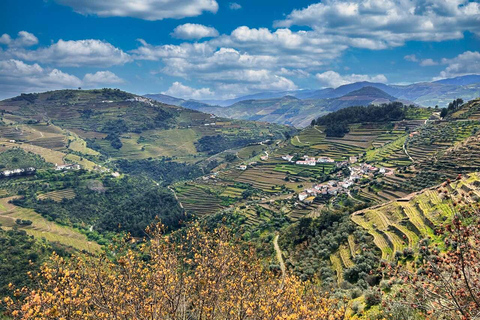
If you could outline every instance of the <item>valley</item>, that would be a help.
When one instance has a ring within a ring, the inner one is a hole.
[[[194,223],[206,228],[227,227],[240,239],[253,246],[260,257],[275,272],[321,283],[324,287],[349,293],[379,285],[378,264],[387,262],[411,267],[411,259],[421,254],[419,244],[426,239],[442,247],[442,237],[436,229],[454,218],[456,203],[475,204],[480,197],[480,177],[477,172],[480,164],[480,126],[478,115],[479,99],[456,105],[443,119],[439,108],[422,108],[393,101],[379,105],[345,107],[314,119],[304,129],[247,120],[231,120],[211,114],[167,105],[123,92],[108,89],[88,91],[59,91],[14,98],[0,102],[1,114],[0,139],[0,224],[5,231],[20,231],[64,250],[97,253],[124,232],[137,242],[146,236],[145,228],[160,220],[170,234],[175,235]],[[379,310],[377,305],[365,313],[366,317]]]

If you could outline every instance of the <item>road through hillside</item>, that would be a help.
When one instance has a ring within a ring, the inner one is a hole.
[[[276,254],[277,259],[279,263],[281,271],[282,271],[282,285],[283,287],[283,282],[285,278],[285,271],[286,273],[285,265],[283,260],[282,253],[278,244],[278,240],[279,236],[277,233],[274,238],[273,243]]]

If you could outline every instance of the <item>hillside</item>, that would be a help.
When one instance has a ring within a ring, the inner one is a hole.
[[[161,103],[118,90],[104,89],[100,90],[65,90],[34,94],[23,95],[0,102],[0,108],[4,124],[0,128],[0,138],[27,143],[33,146],[55,150],[61,159],[61,154],[84,155],[93,160],[102,155],[113,158],[142,159],[153,157],[173,157],[187,161],[209,156],[214,152],[219,152],[227,149],[241,147],[251,143],[269,139],[281,138],[293,129],[271,124],[228,120],[193,110]],[[222,136],[214,151],[202,146],[203,137]]]
[[[375,245],[382,251],[382,259],[393,260],[397,252],[402,253],[405,248],[410,248],[413,252],[418,250],[418,242],[422,239],[428,237],[435,239],[435,229],[443,223],[452,219],[455,212],[454,202],[476,203],[480,198],[480,176],[477,172],[464,176],[459,180],[443,185],[432,187],[409,195],[403,198],[392,201],[385,204],[356,212],[352,214],[352,220],[366,230],[374,237]]]
[[[227,107],[203,107],[199,109],[205,112],[212,113],[219,116],[228,118],[261,121],[283,124],[288,124],[300,128],[309,125],[311,121],[321,115],[346,107],[358,105],[364,105],[385,103],[398,100],[397,99],[380,90],[373,87],[364,87],[337,98],[323,99],[300,99],[293,96],[285,96],[280,98],[242,101]]]

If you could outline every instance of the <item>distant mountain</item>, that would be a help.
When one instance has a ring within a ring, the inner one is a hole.
[[[465,75],[467,76],[463,76],[452,78],[435,81],[435,83],[447,84],[452,85],[460,85],[460,86],[473,84],[480,83],[480,75]]]
[[[198,110],[203,107],[207,107],[211,105],[194,100],[186,100],[178,98],[173,97],[168,95],[160,94],[145,94],[144,97],[152,99],[165,104],[179,106],[184,107],[189,109]]]
[[[322,114],[350,106],[386,103],[392,101],[399,101],[405,104],[414,104],[427,107],[446,107],[448,103],[457,98],[461,98],[466,101],[480,97],[480,75],[469,75],[431,82],[424,82],[407,85],[390,85],[363,81],[340,86],[336,88],[328,88],[315,90],[274,91],[262,92],[227,100],[206,100],[200,101],[179,99],[161,94],[145,96],[164,103],[171,104],[235,119],[259,120],[302,127],[308,125],[310,120]]]
[[[238,119],[262,121],[292,125],[296,127],[304,127],[310,124],[311,120],[325,114],[345,107],[361,105],[378,104],[387,103],[393,101],[398,101],[398,99],[374,87],[367,86],[346,94],[340,97],[327,99],[302,99],[292,96],[287,96],[279,98],[254,100],[247,100],[238,102],[228,107],[209,107],[198,109],[203,112],[212,113],[218,116]]]
[[[241,96],[233,99],[223,100],[200,100],[200,102],[205,103],[211,105],[217,105],[223,107],[230,106],[236,103],[241,101],[252,100],[257,100],[270,99],[281,98],[287,96],[291,96],[296,97],[301,99],[305,99],[309,98],[311,94],[317,91],[315,90],[295,90],[293,91],[278,91],[262,92],[244,96]]]

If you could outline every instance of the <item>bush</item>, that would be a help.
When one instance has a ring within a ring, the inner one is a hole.
[[[378,289],[376,290],[372,289],[368,289],[366,293],[365,294],[365,302],[368,307],[369,307],[380,304],[382,301],[382,292]]]

